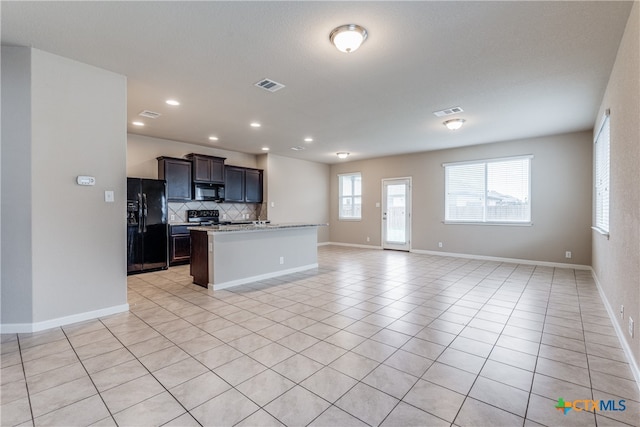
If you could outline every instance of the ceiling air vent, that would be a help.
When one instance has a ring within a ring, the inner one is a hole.
[[[264,79],[254,84],[256,86],[270,92],[275,92],[285,87],[286,86],[282,84],[269,79]]]
[[[443,110],[437,111],[433,113],[436,117],[442,117],[451,115],[463,112],[463,109],[460,107],[452,107]]]
[[[149,110],[143,110],[143,111],[139,113],[139,115],[145,117],[153,119],[155,119],[161,115],[161,113],[154,112]]]
[[[291,150],[297,151],[301,151],[306,149],[306,147],[300,146],[293,146],[295,147],[290,147]]]

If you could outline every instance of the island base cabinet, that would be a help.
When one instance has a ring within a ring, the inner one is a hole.
[[[204,287],[208,287],[209,281],[209,269],[208,236],[206,231],[200,231],[190,230],[191,244],[191,254],[190,273],[193,278],[193,283]]]

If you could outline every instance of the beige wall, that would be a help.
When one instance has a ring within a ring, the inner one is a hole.
[[[330,241],[342,243],[381,246],[381,208],[375,206],[381,200],[381,182],[382,178],[412,177],[412,250],[440,251],[450,253],[585,265],[591,265],[591,132],[576,133],[437,151],[336,164],[331,167],[331,207],[330,214],[331,228]],[[513,156],[532,155],[532,226],[464,225],[444,224],[444,172],[442,163]],[[363,221],[338,221],[337,208],[337,174],[361,171],[363,180]],[[572,259],[565,259],[565,251],[572,251]],[[438,249],[438,242],[443,242],[443,247]]]
[[[611,110],[610,122],[611,134],[610,160],[611,164],[610,191],[610,239],[593,231],[593,265],[594,273],[612,310],[614,319],[618,324],[631,351],[637,367],[640,363],[640,343],[638,323],[640,319],[640,123],[640,4],[635,2],[623,37],[598,116],[599,121],[607,108]],[[635,325],[634,338],[628,332],[628,317],[633,318]],[[618,314],[621,304],[625,307],[623,320]]]
[[[31,221],[32,209],[30,193],[31,189],[31,94],[30,83],[31,53],[29,49],[2,46],[2,86],[1,90],[2,98],[2,143],[1,147],[2,157],[1,173],[2,179],[0,208],[2,212],[1,233],[2,252],[1,257],[1,324],[24,324],[31,323],[33,316],[31,301],[32,297]]]
[[[268,193],[267,208],[269,220],[275,223],[301,222],[320,223],[328,223],[330,167],[329,165],[284,157],[272,154],[267,154],[267,183]],[[318,242],[327,242],[329,235],[328,227],[318,227]]]
[[[195,153],[226,158],[225,164],[244,167],[257,168],[256,155],[247,154],[181,142],[132,134],[127,134],[127,152],[126,169],[128,177],[136,177],[153,179],[157,179],[158,175],[157,157],[164,156],[180,158],[189,153]]]
[[[14,94],[22,104],[27,98],[31,114],[14,123],[3,122],[3,163],[22,165],[18,170],[12,167],[2,171],[4,183],[13,182],[20,193],[13,190],[2,194],[2,205],[24,217],[24,221],[11,222],[13,233],[3,234],[3,306],[2,327],[30,327],[41,329],[127,309],[126,276],[126,229],[124,221],[126,190],[125,158],[126,152],[126,78],[122,76],[35,49],[3,47],[3,107],[11,106],[13,100],[5,97],[5,88],[16,83],[5,79],[5,66],[21,68],[22,78],[29,81],[30,88],[22,88]],[[5,301],[5,289],[32,294],[27,305],[23,299]],[[96,178],[96,186],[78,186],[75,181],[77,175],[90,175]],[[30,56],[30,64],[23,62],[13,63],[13,58],[5,56],[5,48],[9,52],[19,52],[20,57]],[[5,144],[5,126],[9,126],[20,139]],[[104,190],[115,191],[115,203],[105,203]],[[32,313],[29,320],[11,315],[23,311]],[[9,313],[4,312],[5,304],[12,306]],[[14,151],[16,143],[26,145]]]

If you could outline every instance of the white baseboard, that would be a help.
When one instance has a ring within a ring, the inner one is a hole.
[[[545,266],[549,267],[570,268],[580,270],[591,270],[591,266],[586,265],[562,263],[520,259],[488,256],[458,253],[453,253],[437,251],[412,249],[408,252],[419,254],[468,259],[503,262],[519,264]],[[365,245],[334,242],[329,242],[322,245],[330,245],[368,249],[374,249],[383,250],[382,246]]]
[[[34,323],[22,323],[0,324],[0,333],[31,333],[75,323],[124,312],[129,310],[129,304],[121,304],[123,305],[114,306],[102,309],[62,317]]]
[[[631,370],[634,376],[638,389],[640,389],[640,369],[634,357],[633,353],[624,333],[624,332],[617,321],[616,313],[611,306],[601,285],[596,274],[592,268],[591,272],[597,288],[617,335],[618,339],[621,344]]]
[[[544,266],[549,267],[568,268],[580,270],[587,270],[591,271],[591,266],[585,265],[562,263],[551,262],[531,260],[520,259],[500,257],[486,256],[468,254],[454,253],[435,251],[413,249],[409,252],[420,254],[469,259],[491,261],[512,263],[516,264],[533,265]]]
[[[285,275],[304,271],[316,268],[318,268],[318,263],[315,263],[293,268],[249,277],[225,282],[214,284],[208,282],[208,289],[213,290],[220,290],[248,283],[250,283],[273,278]]]

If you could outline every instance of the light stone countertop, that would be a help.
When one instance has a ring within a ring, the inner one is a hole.
[[[202,226],[189,227],[188,230],[208,232],[210,234],[234,232],[246,232],[269,231],[284,229],[316,227],[329,225],[325,223],[318,224],[314,223],[290,223],[274,224],[268,223],[266,224],[222,225]]]

